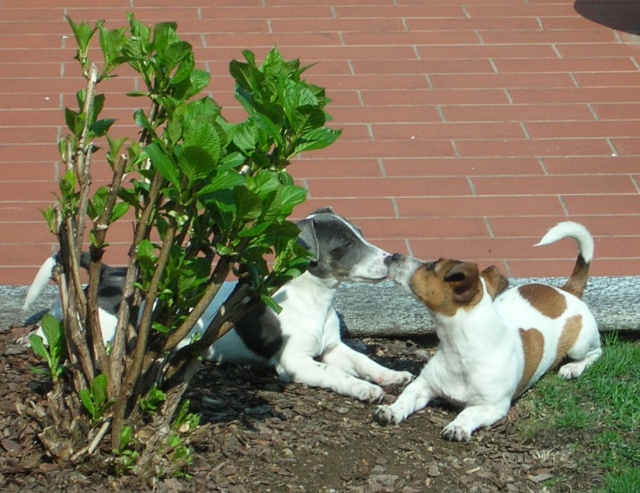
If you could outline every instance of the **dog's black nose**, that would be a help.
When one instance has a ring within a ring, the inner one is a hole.
[[[402,255],[398,253],[394,253],[394,254],[388,256],[384,259],[384,263],[387,265],[389,265],[394,262],[399,260],[402,256]]]

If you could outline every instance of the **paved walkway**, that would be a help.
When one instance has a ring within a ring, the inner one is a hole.
[[[575,257],[574,244],[564,243],[542,249],[530,247],[555,222],[572,218],[588,226],[597,240],[594,276],[640,275],[640,36],[640,3],[635,0],[333,0],[181,0],[0,0],[0,284],[21,285],[30,283],[40,263],[56,247],[38,210],[50,204],[59,172],[56,140],[64,130],[63,107],[75,105],[73,93],[81,87],[65,14],[77,21],[106,19],[108,28],[124,26],[128,10],[147,23],[175,19],[183,36],[193,44],[199,65],[213,72],[211,91],[231,120],[242,115],[233,97],[228,62],[250,48],[260,58],[276,44],[285,57],[316,65],[306,73],[308,81],[327,87],[334,127],[344,128],[342,139],[329,149],[311,153],[291,167],[292,174],[309,190],[309,200],[297,213],[299,217],[319,206],[330,204],[361,226],[367,236],[386,249],[429,259],[445,255],[500,265],[511,277],[568,276]],[[135,135],[130,116],[137,101],[107,95],[108,115],[119,119],[120,129]],[[110,239],[109,263],[122,263],[131,228],[125,224]],[[134,80],[124,77],[109,84],[114,93],[134,89]],[[94,178],[99,182],[107,174],[95,169]]]

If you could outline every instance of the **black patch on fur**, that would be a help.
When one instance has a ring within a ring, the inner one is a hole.
[[[269,359],[277,354],[283,346],[283,337],[280,322],[276,314],[269,308],[263,304],[261,306],[252,311],[246,316],[236,323],[235,329],[245,345],[252,351],[265,359]]]

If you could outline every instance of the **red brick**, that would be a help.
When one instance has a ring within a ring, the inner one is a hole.
[[[633,183],[627,176],[619,175],[608,176],[605,180],[600,176],[589,175],[577,176],[560,175],[560,176],[505,177],[473,177],[473,184],[479,195],[546,195],[550,194],[561,195],[610,194],[614,193],[625,194],[637,193]]]
[[[603,156],[611,155],[611,148],[605,139],[546,139],[544,140],[490,140],[481,141],[475,140],[462,140],[456,141],[456,147],[461,157],[494,157],[537,156],[541,157],[586,156],[598,155]]]
[[[383,239],[411,239],[440,237],[445,238],[460,238],[487,237],[488,233],[486,225],[481,218],[445,218],[421,217],[419,218],[377,219],[362,219],[358,221],[358,225],[368,239],[374,240]]]
[[[637,68],[630,57],[604,59],[595,65],[592,59],[580,58],[569,59],[554,57],[556,58],[520,59],[496,59],[494,63],[499,73],[539,73],[546,72],[551,73],[568,72],[575,73],[586,72],[590,73],[599,72],[633,72],[637,74]]]
[[[382,160],[385,172],[389,176],[475,176],[498,175],[504,176],[513,175],[530,175],[543,174],[543,169],[536,158],[503,158],[499,159],[489,158],[465,159],[458,158],[438,159],[397,159],[387,158]]]
[[[551,44],[494,44],[490,45],[484,44],[473,45],[457,44],[443,45],[435,45],[417,46],[416,49],[421,59],[481,59],[520,58],[536,59],[539,58],[552,58],[558,56],[554,48]]]
[[[636,137],[629,138],[619,137],[612,137],[611,140],[613,146],[616,150],[618,155],[623,156],[640,156],[640,140]]]
[[[575,79],[580,87],[606,87],[617,88],[630,87],[637,88],[640,83],[640,73],[637,71],[630,72],[610,71],[606,73],[593,72],[587,73],[578,73],[574,74]]]
[[[504,3],[495,9],[490,9],[478,1],[477,3],[466,6],[466,11],[471,18],[496,17],[500,18],[545,17],[571,17],[575,16],[575,12],[573,8],[573,4],[562,3],[544,4]]]
[[[605,156],[597,157],[582,156],[580,157],[569,157],[545,158],[543,162],[546,169],[551,175],[566,174],[570,174],[574,175],[583,174],[609,175],[614,174],[628,174],[632,171],[638,169],[638,157],[622,157]]]
[[[429,79],[434,89],[471,89],[520,88],[533,86],[540,87],[569,88],[575,87],[574,83],[569,75],[565,73],[557,73],[553,74],[438,74],[430,75]]]
[[[499,138],[514,139],[526,137],[520,125],[516,123],[498,123],[494,122],[460,123],[454,124],[440,122],[436,123],[411,123],[401,124],[397,123],[389,124],[384,123],[372,125],[375,140],[388,139],[404,139],[408,138],[415,139],[421,138],[426,139],[484,139]]]
[[[383,44],[396,45],[446,45],[455,44],[474,45],[479,43],[475,33],[470,31],[466,32],[452,31],[423,32],[386,33],[366,32],[349,32],[342,34],[345,44],[354,46],[359,45]]]
[[[451,122],[478,121],[478,122],[511,121],[529,122],[534,121],[552,122],[557,121],[594,120],[593,115],[586,104],[547,104],[543,105],[537,104],[479,104],[477,105],[443,105],[440,109],[446,121]]]
[[[304,155],[290,169],[299,183],[310,188],[309,200],[295,211],[298,218],[326,204],[360,224],[376,243],[389,251],[411,252],[430,259],[444,254],[498,264],[511,274],[567,276],[575,260],[574,245],[566,241],[545,249],[530,248],[548,226],[565,217],[582,221],[597,235],[595,275],[640,274],[637,249],[640,141],[635,131],[639,98],[637,37],[623,31],[637,20],[629,3],[592,3],[549,0],[468,0],[428,5],[410,0],[352,0],[344,5],[324,0],[311,4],[305,0],[220,0],[206,6],[200,0],[135,0],[102,0],[96,5],[79,0],[43,4],[34,0],[3,0],[0,9],[0,65],[0,139],[4,144],[0,165],[0,224],[3,242],[10,242],[12,228],[28,231],[24,245],[0,244],[2,282],[30,283],[41,262],[54,249],[38,210],[52,202],[59,156],[55,142],[58,130],[64,131],[63,106],[75,107],[75,91],[85,86],[74,57],[74,45],[65,12],[80,20],[107,19],[109,28],[124,26],[128,9],[146,23],[177,19],[181,35],[194,45],[198,66],[213,72],[208,92],[224,107],[223,114],[234,122],[247,117],[233,96],[233,79],[227,73],[230,59],[242,59],[241,49],[250,48],[259,60],[276,44],[285,58],[299,58],[303,65],[318,63],[304,74],[308,81],[327,88],[334,128],[344,128],[343,136],[333,147]],[[116,117],[115,135],[135,136],[138,130],[131,122],[132,110],[142,103],[121,94],[137,86],[131,70],[123,69],[118,78],[100,87],[108,94],[104,117]],[[129,222],[114,227],[109,257],[123,262],[131,232]],[[110,179],[102,151],[94,159],[95,186]]]
[[[409,135],[405,140],[400,141],[394,140],[360,143],[355,143],[340,139],[333,146],[318,152],[315,156],[320,155],[324,158],[381,158],[390,157],[397,158],[401,157],[408,158],[431,157],[454,157],[455,155],[453,147],[449,141],[443,140],[411,139]]]
[[[572,264],[570,259],[563,261],[543,261],[537,262],[527,261],[511,260],[508,262],[514,277],[559,277],[568,278],[570,274],[569,270]],[[636,276],[640,275],[640,262],[635,259],[600,259],[596,258],[590,269],[590,276]],[[558,286],[563,284],[559,281]]]
[[[588,44],[594,42],[598,43],[611,40],[612,36],[611,32],[605,29],[599,30],[585,30],[581,31],[573,30],[562,31],[558,30],[550,31],[506,31],[502,32],[492,31],[482,31],[478,33],[484,44],[544,44],[569,43],[581,43]]]
[[[640,210],[640,196],[638,193],[627,195],[603,194],[596,197],[588,195],[569,195],[563,196],[563,200],[570,214],[579,215],[637,215]]]
[[[431,75],[434,74],[450,74],[467,73],[471,74],[488,73],[494,73],[492,66],[488,60],[467,59],[459,60],[441,60],[421,59],[419,60],[364,60],[351,62],[355,73],[356,74],[419,74],[423,73]]]
[[[370,177],[366,180],[351,178],[342,179],[336,178],[321,179],[311,178],[307,180],[311,196],[315,198],[331,198],[336,197],[349,198],[360,197],[364,199],[379,197],[406,197],[426,195],[430,196],[467,195],[469,191],[468,183],[464,178],[450,177],[438,177],[422,178],[418,177],[406,178],[374,178]]]
[[[480,89],[472,91],[464,90],[432,90],[425,88],[415,90],[368,90],[362,91],[362,97],[366,105],[397,105],[401,106],[416,105],[422,106],[429,105],[441,105],[445,104],[458,105],[472,105],[481,102],[484,104],[504,104],[508,102],[507,96],[502,89]]]
[[[495,30],[499,31],[512,30],[527,30],[540,31],[540,25],[537,19],[533,17],[511,17],[506,23],[504,18],[497,17],[487,18],[420,18],[408,18],[406,23],[410,31],[448,31],[452,30],[457,31],[468,30],[472,31],[477,30]]]
[[[334,208],[335,212],[351,220],[358,222],[365,218],[385,218],[389,219],[397,217],[391,199],[385,198],[378,198],[372,197],[365,200],[361,198],[333,197],[329,200],[311,196],[295,210],[293,217],[297,219],[302,219],[312,212],[322,207],[331,206]]]
[[[389,9],[389,2],[385,0],[380,2],[383,5],[373,6],[374,2],[366,1],[363,6],[354,5],[355,2],[349,2],[349,5],[336,5],[334,9],[337,18],[367,19],[372,18],[392,18],[396,17],[401,18],[421,17],[444,18],[465,18],[465,13],[461,6],[457,5],[430,5],[426,9],[424,5],[394,5]]]
[[[565,214],[561,204],[557,197],[548,195],[544,196],[518,196],[514,195],[490,196],[473,196],[469,195],[460,197],[428,197],[396,198],[400,217],[417,217],[421,216],[446,217],[478,217],[511,215],[516,217],[521,216],[548,216],[561,217]],[[640,204],[640,196],[636,199]]]
[[[527,122],[525,126],[529,135],[534,139],[561,138],[588,138],[601,137],[606,138],[611,136],[624,137],[637,137],[639,133],[640,123],[640,113],[635,121],[610,121],[604,122],[600,121],[582,122]]]
[[[629,101],[636,103],[640,98],[640,87],[630,87],[624,88],[624,91],[616,90],[603,90],[603,88],[587,88],[583,87],[577,88],[550,88],[543,87],[539,88],[509,88],[508,92],[512,100],[516,104],[538,104],[561,103],[616,103]]]
[[[276,5],[264,7],[261,1],[257,1],[259,9],[252,5],[235,4],[235,2],[227,2],[227,5],[219,5],[211,6],[199,1],[202,19],[209,22],[214,21],[219,22],[224,19],[239,19],[262,18],[275,19],[327,17],[331,15],[331,10],[329,5],[311,5],[307,3],[299,5],[292,9],[291,6],[280,6]],[[296,10],[294,16],[292,10]],[[215,24],[211,24],[213,30]]]
[[[341,18],[336,19],[331,16],[331,12],[327,10],[325,17],[296,18],[297,19],[275,19],[270,22],[273,32],[299,33],[318,32],[348,32],[359,31],[362,27],[351,19]],[[369,18],[367,27],[377,33],[388,32],[403,32],[407,30],[404,25],[401,18]]]
[[[578,58],[580,57],[593,59],[596,58],[604,58],[630,56],[635,56],[637,53],[637,47],[618,43],[614,43],[607,40],[609,42],[593,43],[589,43],[588,49],[585,49],[584,43],[555,43],[554,46],[562,58]]]
[[[371,105],[356,107],[350,106],[336,107],[332,104],[329,110],[336,124],[356,122],[368,123],[375,122],[403,123],[410,122],[420,123],[427,122],[440,122],[441,118],[435,106],[424,106],[420,105],[402,106],[393,106]]]
[[[316,178],[320,178],[328,176],[335,177],[362,177],[381,176],[381,167],[377,159],[335,159],[331,160],[306,158],[294,161],[288,171],[297,179]]]
[[[640,103],[635,103],[629,102],[627,103],[593,104],[591,107],[595,113],[598,120],[640,120]]]
[[[0,201],[0,216],[4,222],[13,224],[14,229],[19,229],[22,223],[33,222],[41,222],[44,228],[47,228],[41,211],[47,209],[52,203],[46,201],[47,197],[43,197],[43,202],[12,202]]]

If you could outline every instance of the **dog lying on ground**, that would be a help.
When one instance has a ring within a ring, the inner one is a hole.
[[[512,401],[536,382],[546,371],[562,362],[566,356],[572,360],[559,368],[559,375],[565,378],[576,378],[601,355],[599,332],[594,317],[581,298],[586,285],[594,247],[592,237],[584,226],[571,222],[563,222],[551,229],[537,245],[548,245],[568,236],[576,239],[579,251],[576,264],[569,279],[561,289],[543,284],[529,284],[506,290],[508,282],[493,265],[481,272],[476,264],[447,259],[426,263],[407,257],[395,255],[389,260],[391,274],[397,283],[411,291],[427,308],[433,317],[440,343],[435,355],[425,366],[420,375],[402,393],[392,405],[378,406],[373,417],[380,423],[399,423],[438,397],[465,409],[441,432],[444,438],[456,441],[469,441],[474,430],[494,423],[506,416]]]
[[[388,253],[366,241],[359,230],[347,220],[335,214],[331,208],[323,208],[316,211],[298,223],[300,229],[299,242],[314,256],[307,271],[284,285],[272,297],[283,308],[279,315],[265,305],[253,311],[211,346],[206,355],[206,360],[270,365],[275,368],[281,380],[290,381],[333,390],[340,394],[370,402],[379,401],[385,393],[381,386],[406,383],[414,377],[408,372],[391,370],[382,366],[346,345],[341,339],[339,317],[332,303],[342,281],[380,282],[388,277]],[[112,340],[115,332],[118,303],[121,298],[126,270],[104,266],[99,284],[101,325],[105,342]],[[193,335],[204,330],[236,285],[231,282],[224,285],[190,335],[180,345],[186,345]],[[40,270],[48,275],[38,274],[27,296],[27,300],[33,302],[46,284],[55,260],[48,259]],[[61,319],[61,312],[52,311]]]

